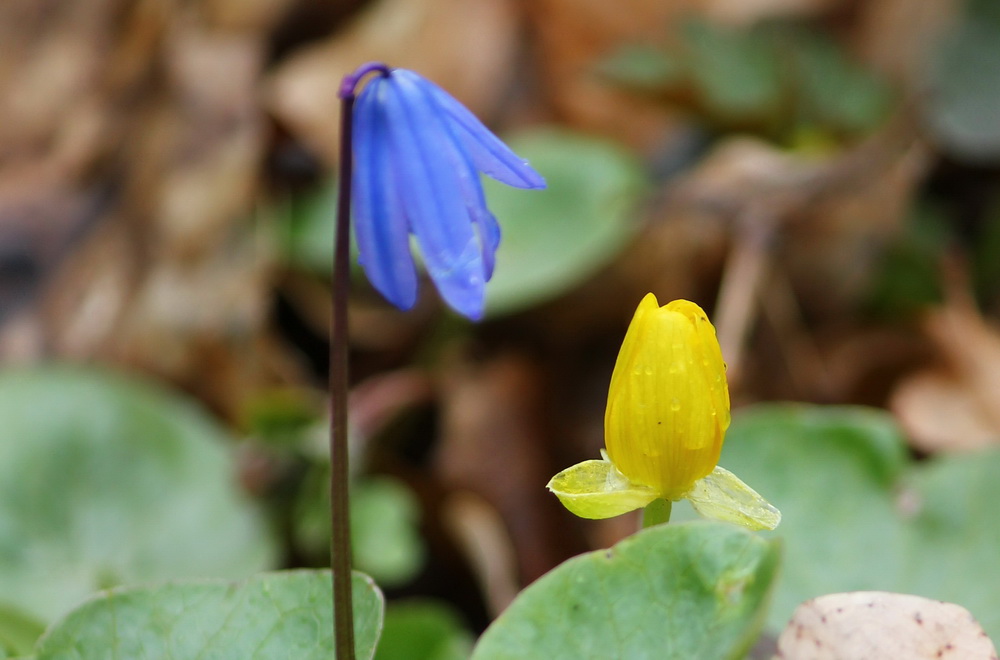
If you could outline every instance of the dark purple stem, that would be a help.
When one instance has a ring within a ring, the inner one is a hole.
[[[342,97],[341,112],[341,148],[339,170],[338,195],[332,280],[332,305],[329,380],[331,417],[330,424],[330,458],[331,559],[335,656],[336,660],[355,660],[354,643],[349,506],[349,472],[347,406],[348,382],[348,316],[347,301],[349,293],[349,243],[352,163],[352,120],[354,97],[352,93]]]
[[[353,99],[357,86],[361,79],[370,73],[377,72],[384,76],[390,75],[391,70],[386,64],[379,62],[369,62],[360,66],[352,73],[345,76],[342,80],[338,95],[343,101],[349,97]]]
[[[348,408],[348,305],[350,270],[349,240],[353,159],[352,130],[355,90],[363,77],[375,71],[388,76],[391,70],[384,64],[372,62],[363,65],[343,79],[339,94],[341,101],[341,139],[334,253],[332,279],[332,304],[329,379],[330,401],[330,453],[331,461],[330,484],[332,594],[335,655],[336,660],[355,660],[349,504]]]

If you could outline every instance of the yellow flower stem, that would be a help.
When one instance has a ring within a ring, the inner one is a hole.
[[[643,516],[642,527],[646,528],[663,523],[669,522],[672,506],[671,501],[661,498],[655,500],[645,507],[643,511]]]

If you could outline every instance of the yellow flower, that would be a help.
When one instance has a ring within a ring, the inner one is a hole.
[[[677,500],[690,490],[695,481],[709,474],[717,464],[725,433],[730,421],[728,390],[724,364],[714,328],[701,308],[687,300],[677,300],[659,308],[654,294],[649,294],[641,301],[626,335],[611,378],[605,422],[605,442],[610,460],[630,481],[655,489],[664,499]]]
[[[753,529],[774,529],[780,520],[780,513],[743,482],[717,464],[730,417],[730,404],[725,368],[715,330],[702,309],[691,301],[676,300],[660,308],[654,295],[649,293],[641,302],[627,331],[612,375],[605,418],[605,439],[607,450],[603,460],[586,461],[557,474],[547,485],[571,512],[586,518],[607,518],[646,506],[658,499],[672,501],[687,498],[701,515],[740,524]]]

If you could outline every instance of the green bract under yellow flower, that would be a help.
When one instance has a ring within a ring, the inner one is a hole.
[[[602,461],[586,461],[557,474],[547,485],[571,512],[586,518],[608,518],[645,506],[657,499],[676,500],[687,498],[701,515],[736,523],[755,529],[773,529],[780,520],[780,513],[733,474],[716,466],[730,419],[730,403],[725,368],[715,330],[702,309],[691,301],[676,300],[660,308],[654,295],[649,293],[641,302],[627,332],[612,375],[605,418],[605,438],[607,453]]]

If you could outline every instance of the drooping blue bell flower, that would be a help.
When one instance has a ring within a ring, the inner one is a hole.
[[[410,248],[410,235],[415,235],[426,269],[447,305],[474,321],[484,316],[485,284],[492,276],[501,229],[487,205],[479,175],[480,171],[509,186],[532,189],[545,188],[545,180],[495,136],[471,112],[438,86],[409,70],[367,64],[356,71],[354,82],[367,72],[378,71],[356,98],[353,123],[354,172],[352,185],[354,228],[362,265],[371,284],[401,310],[413,307],[417,296],[417,274]]]

